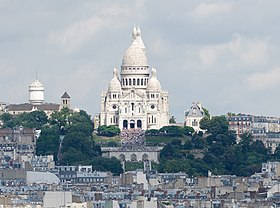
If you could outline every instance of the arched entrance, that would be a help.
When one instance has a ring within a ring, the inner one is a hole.
[[[133,162],[137,161],[137,156],[134,154],[132,154],[131,157],[131,161]]]
[[[128,127],[128,122],[129,121],[125,120],[123,122],[123,129],[127,129]]]
[[[145,154],[147,153],[143,154],[142,159],[142,161],[148,161],[148,159],[149,159],[147,154]]]
[[[137,120],[137,128],[140,128],[141,130],[142,126],[142,121],[141,120]]]
[[[130,120],[130,129],[134,129],[135,127],[135,121],[134,120]]]
[[[124,154],[120,154],[119,156],[119,160],[123,162],[124,160],[125,162],[125,155]]]

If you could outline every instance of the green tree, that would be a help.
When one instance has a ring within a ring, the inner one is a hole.
[[[216,135],[221,134],[223,134],[227,132],[228,130],[228,122],[225,116],[215,116],[210,119],[207,117],[202,118],[202,120],[200,122],[200,128],[206,130],[208,134]]]
[[[40,129],[45,125],[48,123],[48,119],[46,113],[42,111],[33,111],[29,113],[25,112],[19,115],[12,117],[12,120],[10,120],[12,125],[11,128],[22,126],[26,128],[33,128]]]
[[[278,146],[277,146],[274,152],[273,156],[274,160],[279,161],[280,161],[280,145]]]
[[[169,118],[169,123],[171,124],[175,124],[176,123],[176,119],[175,116],[171,116],[170,120]]]
[[[182,130],[182,133],[187,136],[193,136],[191,135],[195,132],[194,131],[193,127],[185,126],[184,126]]]
[[[54,127],[49,127],[45,126],[47,127],[42,128],[40,137],[37,139],[36,146],[36,155],[50,155],[50,154],[54,155],[55,161],[57,156],[60,140],[58,128]]]
[[[159,132],[162,134],[160,135],[175,136],[181,136],[183,135],[183,131],[182,127],[176,126],[165,126],[161,128],[160,127]]]
[[[207,145],[207,143],[205,139],[200,136],[196,135],[195,136],[194,135],[192,139],[193,147],[196,149],[204,149]]]
[[[208,151],[209,153],[214,155],[218,157],[219,156],[223,155],[224,154],[226,149],[225,149],[224,145],[220,142],[215,142],[217,143],[213,143],[210,147]]]
[[[206,108],[202,107],[203,111],[204,111],[204,115],[209,118],[211,117],[210,113],[209,112]]]
[[[191,150],[193,148],[193,144],[191,140],[188,140],[184,143],[183,148],[185,150]]]
[[[176,139],[178,138],[174,139],[171,141],[171,145],[173,146],[177,146],[181,147],[181,143],[182,143],[181,139]]]
[[[154,129],[149,129],[151,130],[146,130],[145,134],[147,135],[158,136],[160,132],[158,131],[160,130]]]
[[[118,143],[117,143],[113,141],[110,141],[106,144],[110,147],[115,147],[119,146]]]
[[[118,135],[120,133],[120,129],[117,126],[113,125],[108,126],[104,125],[100,126],[99,126],[97,130],[97,134],[100,135],[104,136],[111,137]]]
[[[176,146],[174,146],[169,143],[168,144],[164,146],[164,147],[160,152],[160,159],[163,160],[170,159],[179,158],[183,157],[183,155],[177,151],[176,150]]]
[[[114,158],[106,158],[100,157],[96,157],[90,161],[90,165],[92,165],[94,170],[103,171],[110,171],[114,174],[112,175],[120,175],[123,171],[122,166],[120,162],[120,161],[113,157]]]
[[[4,114],[0,115],[0,119],[3,123],[2,127],[5,128],[13,128],[14,126],[14,120],[11,114],[7,113],[2,113]]]
[[[87,136],[87,135],[82,132],[72,132],[67,134],[66,134],[63,140],[62,147],[62,159],[61,163],[64,164],[77,164],[82,162],[86,160],[88,161],[92,158],[100,155],[100,152],[96,149],[93,147],[95,146],[92,138]],[[72,153],[78,156],[76,157],[72,157],[71,153]]]

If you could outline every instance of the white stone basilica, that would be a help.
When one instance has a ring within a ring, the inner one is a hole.
[[[101,102],[100,125],[115,125],[122,129],[141,129],[145,130],[150,129],[158,129],[169,124],[169,99],[168,92],[161,90],[161,86],[160,83],[156,77],[156,70],[152,68],[150,71],[147,61],[145,47],[141,37],[141,32],[139,27],[134,27],[132,34],[132,44],[126,51],[123,57],[120,76],[116,67],[113,71],[113,77],[108,86],[108,90],[101,93]]]

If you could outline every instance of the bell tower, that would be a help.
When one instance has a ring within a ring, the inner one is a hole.
[[[62,108],[66,107],[70,109],[70,105],[71,107],[70,102],[70,97],[68,93],[67,92],[63,92],[65,93],[61,96],[61,108]]]

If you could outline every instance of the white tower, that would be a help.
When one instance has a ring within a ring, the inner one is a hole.
[[[35,105],[40,105],[44,103],[44,88],[43,84],[36,79],[33,83],[30,84],[29,89],[29,100],[30,104]]]

